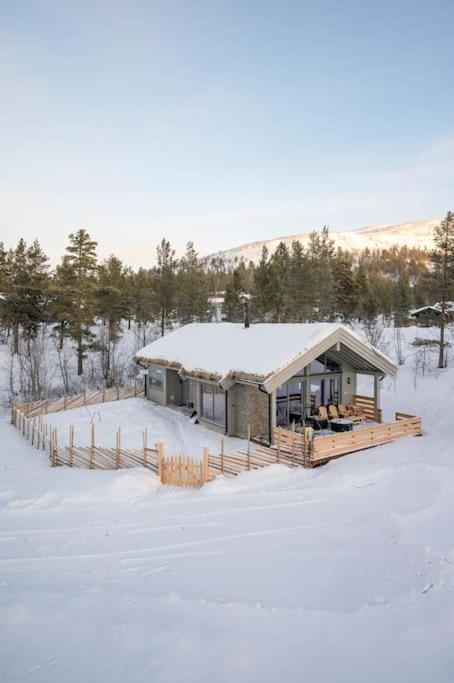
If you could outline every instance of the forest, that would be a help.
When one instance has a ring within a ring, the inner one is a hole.
[[[335,248],[327,227],[311,233],[307,248],[297,241],[289,248],[282,242],[272,255],[264,248],[259,263],[227,263],[219,258],[208,260],[200,257],[191,241],[179,259],[168,240],[164,239],[157,245],[155,264],[134,270],[113,254],[101,262],[97,258],[97,243],[84,228],[69,236],[67,247],[58,265],[53,269],[38,240],[28,245],[22,238],[15,246],[0,245],[0,341],[9,348],[11,358],[20,357],[20,374],[27,376],[28,394],[39,394],[39,386],[33,387],[33,359],[43,353],[42,338],[51,339],[66,392],[71,388],[69,365],[74,362],[78,378],[88,377],[84,366],[88,352],[95,352],[99,366],[94,383],[112,386],[124,381],[124,369],[119,368],[116,350],[122,335],[133,326],[139,346],[149,341],[150,326],[158,334],[183,323],[212,320],[211,297],[222,292],[224,297],[223,314],[227,321],[238,322],[243,320],[244,294],[250,301],[252,322],[360,321],[372,329],[379,317],[385,324],[406,325],[410,308],[454,297],[454,220],[450,212],[435,231],[434,251],[394,247],[390,249],[353,253]]]

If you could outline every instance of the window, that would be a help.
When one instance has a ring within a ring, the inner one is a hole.
[[[323,374],[333,372],[340,372],[341,370],[340,365],[333,360],[331,360],[325,353],[310,364],[310,374],[316,375],[317,374]]]
[[[201,384],[201,399],[202,417],[220,426],[225,427],[225,392],[219,387],[215,385]]]
[[[163,389],[163,369],[154,368],[149,370],[149,382],[150,388],[156,389],[162,391]]]

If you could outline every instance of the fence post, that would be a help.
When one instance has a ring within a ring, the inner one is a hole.
[[[304,468],[311,468],[311,455],[312,445],[313,429],[309,427],[305,427],[303,433],[304,455]]]
[[[120,396],[119,388],[117,385],[116,390],[117,400],[119,400]]]
[[[281,428],[279,425],[278,430],[277,450],[277,463],[280,463],[281,445]]]
[[[51,462],[53,467],[57,466],[58,462],[57,461],[57,430],[55,427],[52,431],[51,436]]]
[[[120,451],[121,429],[120,426],[117,430],[116,437],[116,469],[120,469]]]
[[[163,464],[165,447],[163,442],[159,442],[156,444],[157,454],[157,461],[158,475],[161,481],[161,483],[165,483],[165,479],[164,462]]]
[[[94,457],[95,437],[95,427],[94,423],[92,423],[91,428],[91,434],[90,455],[90,463],[89,465],[90,469],[94,469]]]
[[[208,482],[209,478],[209,448],[210,447],[206,446],[203,449],[203,462],[202,479],[202,483]]]
[[[250,468],[250,424],[248,424],[247,437],[247,469],[249,472]]]
[[[73,465],[73,457],[74,437],[74,426],[70,424],[69,435],[69,466],[72,467]]]
[[[147,428],[145,428],[143,432],[143,452],[144,462],[144,466],[147,467]]]
[[[221,442],[221,473],[224,474],[224,439],[222,439]]]
[[[292,464],[294,467],[295,461],[295,423],[294,419],[292,423],[291,434],[291,450]]]

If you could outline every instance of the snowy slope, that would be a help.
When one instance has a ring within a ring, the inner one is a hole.
[[[377,225],[352,231],[340,232],[332,232],[331,236],[335,242],[336,246],[353,251],[360,251],[366,249],[387,248],[393,245],[423,248],[431,248],[433,244],[432,233],[434,227],[440,223],[439,219],[415,221],[397,225]],[[307,245],[309,238],[309,232],[304,233],[249,243],[238,247],[212,254],[206,257],[208,261],[214,257],[221,257],[228,262],[243,259],[247,262],[251,261],[256,262],[260,259],[261,252],[264,244],[272,254],[281,241],[290,247],[292,242],[297,240]]]
[[[423,414],[425,437],[408,439],[345,457],[316,470],[288,470],[281,465],[228,480],[220,478],[199,490],[162,488],[153,474],[140,469],[109,472],[48,467],[47,457],[27,444],[5,418],[0,421],[0,676],[1,683],[93,683],[97,681],[147,683],[241,683],[310,682],[388,683],[451,683],[453,679],[454,585],[454,463],[452,409],[454,369],[416,377],[413,368],[416,355],[407,342],[421,332],[430,336],[434,331],[403,330],[407,359],[396,379],[387,381],[382,395],[387,419],[395,408]],[[382,342],[390,353],[395,342],[392,330],[386,330]]]

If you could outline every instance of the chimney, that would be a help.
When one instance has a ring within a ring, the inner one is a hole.
[[[246,329],[250,327],[250,302],[248,298],[245,298],[244,303],[244,328]]]

